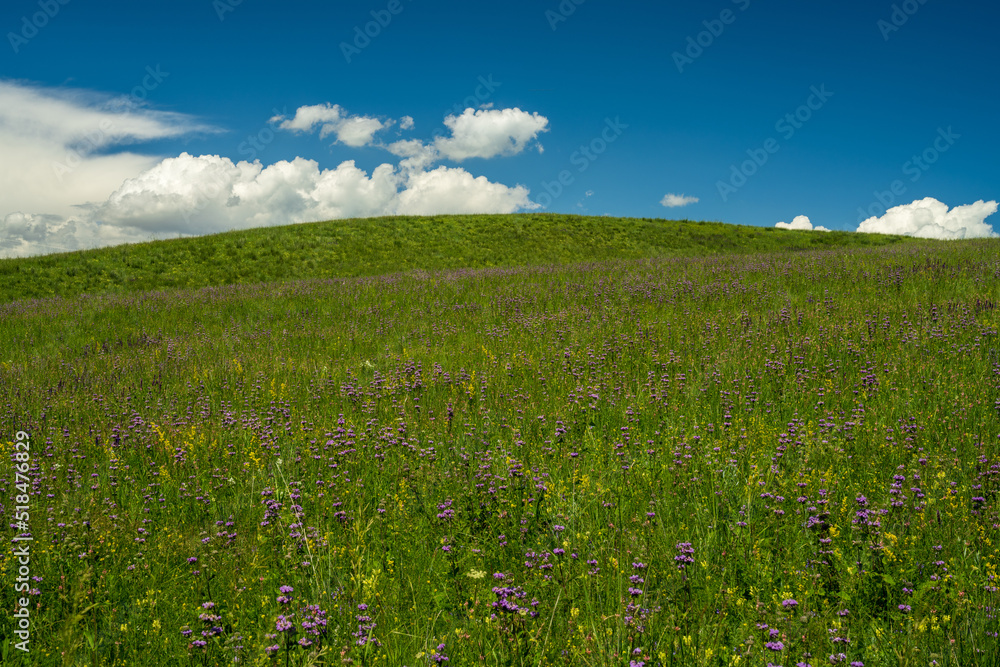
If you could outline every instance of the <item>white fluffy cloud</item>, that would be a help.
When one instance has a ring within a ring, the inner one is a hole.
[[[547,131],[548,119],[537,113],[528,113],[517,108],[499,109],[481,109],[476,111],[468,107],[461,115],[445,117],[444,124],[452,131],[452,136],[435,138],[434,147],[444,158],[460,161],[470,158],[490,158],[502,155],[507,156],[519,153],[541,133]]]
[[[831,230],[822,226],[813,226],[807,216],[800,215],[795,217],[791,223],[779,222],[775,224],[776,228],[790,230],[819,231],[824,232],[830,232]]]
[[[400,193],[394,205],[394,212],[398,214],[425,215],[444,213],[511,212],[520,209],[531,209],[539,207],[528,199],[528,190],[524,186],[508,187],[502,184],[490,182],[484,176],[474,177],[464,169],[441,167],[430,171],[415,171],[408,176],[405,190]]]
[[[279,128],[297,132],[312,132],[318,125],[321,140],[334,133],[337,141],[351,147],[360,147],[372,143],[376,133],[392,124],[392,120],[384,122],[373,117],[348,115],[340,105],[327,104],[304,106],[297,109],[294,118],[286,119],[282,116],[276,116],[271,119],[272,122],[280,122]],[[405,117],[402,124],[412,125],[412,118],[407,122]]]
[[[484,108],[477,110],[468,107],[461,115],[448,115],[443,121],[451,136],[438,136],[428,144],[416,139],[400,140],[387,145],[378,145],[395,155],[411,159],[422,167],[443,159],[462,161],[471,158],[489,158],[519,154],[535,141],[540,133],[548,131],[548,119],[536,112],[530,113],[517,108],[496,109]],[[320,139],[335,133],[337,141],[353,147],[375,144],[374,134],[396,123],[392,120],[381,121],[373,117],[348,115],[338,104],[326,103],[299,107],[291,120],[279,115],[271,119],[282,129],[297,132],[313,132],[318,126]],[[415,125],[411,116],[403,116],[399,121],[400,130],[411,130]],[[542,145],[536,144],[540,152]]]
[[[152,155],[144,155],[121,149],[126,144],[177,137],[196,131],[214,131],[190,116],[149,110],[137,98],[102,95],[87,91],[58,88],[44,88],[8,81],[0,81],[0,187],[0,220],[12,212],[66,216],[75,214],[78,205],[103,200],[127,178],[155,165],[162,158]]]
[[[0,257],[39,255],[144,241],[168,236],[162,233],[152,234],[133,227],[118,227],[103,225],[87,220],[50,215],[11,213],[0,219]]]
[[[468,112],[445,120],[452,134],[441,145],[413,140],[382,147],[403,158],[398,165],[381,164],[368,173],[349,160],[332,169],[320,169],[316,162],[301,157],[268,165],[215,155],[143,156],[118,149],[120,144],[175,137],[195,131],[215,131],[184,115],[155,112],[130,102],[86,93],[48,92],[27,86],[0,82],[0,248],[0,256],[22,256],[245,228],[326,219],[399,214],[504,213],[537,208],[524,185],[508,186],[454,167],[429,167],[441,158],[489,157],[520,152],[547,126],[547,119],[517,110]],[[315,131],[351,147],[374,144],[374,135],[396,121],[348,115],[339,106],[326,104],[299,108],[293,118],[272,118],[288,131]],[[413,119],[405,115],[399,122],[401,129],[413,128]],[[68,168],[61,172],[53,166],[66,163]]]
[[[489,158],[514,155],[523,152],[533,141],[541,153],[542,147],[537,141],[538,134],[548,131],[548,119],[537,113],[529,113],[516,108],[474,110],[468,107],[460,116],[449,115],[444,120],[444,124],[451,132],[451,136],[438,136],[431,142],[425,143],[417,139],[400,140],[383,147],[391,153],[407,159],[405,167],[422,169],[442,159],[446,159],[460,162],[470,158]]]
[[[892,234],[947,240],[992,237],[998,236],[990,224],[986,224],[985,219],[997,211],[997,202],[980,200],[972,204],[954,207],[949,211],[948,206],[934,198],[927,198],[891,208],[882,217],[872,217],[862,222],[857,229],[858,232]]]
[[[299,158],[263,167],[259,161],[234,163],[227,158],[216,156],[193,156],[186,154],[167,160],[123,184],[93,215],[104,224],[187,234],[201,234],[232,229],[328,219],[382,215],[485,212],[502,213],[533,206],[524,187],[511,187],[474,177],[463,169],[441,167],[430,172],[397,170],[393,165],[383,164],[375,168],[370,176],[349,160],[334,169],[320,170],[316,161]]]
[[[483,213],[506,213],[538,207],[528,199],[528,190],[522,186],[509,187],[458,168],[439,167],[431,171],[398,169],[389,163],[377,166],[370,175],[347,160],[334,169],[320,169],[315,161],[299,158],[264,166],[258,161],[233,163],[229,158],[212,155],[193,156],[186,153],[168,159],[126,181],[105,200],[74,219],[16,213],[7,215],[0,224],[0,254],[26,255],[183,235],[198,235],[237,229],[338,218],[404,214]]]
[[[691,196],[680,195],[669,193],[663,197],[660,203],[665,207],[671,208],[676,207],[681,207],[698,202],[699,198]]]
[[[375,215],[384,212],[397,191],[397,181],[392,165],[381,165],[369,176],[350,161],[344,162],[335,169],[321,170],[315,161],[298,158],[291,161],[281,161],[265,167],[258,161],[233,163],[229,158],[212,155],[194,156],[184,153],[177,157],[167,159],[148,171],[128,180],[93,212],[93,218],[107,225],[136,227],[140,229],[194,235],[236,229],[334,218]]]

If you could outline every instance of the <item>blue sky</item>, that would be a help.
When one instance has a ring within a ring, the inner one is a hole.
[[[745,0],[661,4],[567,0],[479,4],[406,0],[331,3],[248,0],[147,1],[7,0],[0,11],[0,244],[0,254],[20,255],[342,215],[531,210],[602,215],[701,219],[766,226],[781,222],[843,230],[890,231],[948,238],[991,235],[1000,181],[997,76],[1000,11],[993,3],[928,1],[815,3]]]

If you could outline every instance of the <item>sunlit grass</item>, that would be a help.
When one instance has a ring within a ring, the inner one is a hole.
[[[3,664],[172,665],[207,664],[430,664],[587,665],[850,665],[990,665],[998,659],[997,492],[1000,487],[1000,373],[997,241],[848,250],[635,260],[533,268],[500,268],[17,302],[0,306],[0,441],[6,454],[18,429],[32,432],[31,526],[33,542],[32,654],[22,662],[6,642]],[[15,609],[10,553],[0,558],[4,608]],[[0,474],[3,515],[13,513],[13,468]],[[11,637],[9,613],[0,623],[3,637]],[[283,615],[298,631],[279,633]]]
[[[294,280],[373,276],[407,271],[560,264],[585,261],[753,252],[928,243],[904,237],[873,234],[804,232],[706,222],[576,216],[557,214],[517,214],[509,215],[457,215],[422,217],[395,217],[342,220],[245,230],[194,238],[185,238],[29,258],[0,260],[0,303],[20,298],[116,293]]]

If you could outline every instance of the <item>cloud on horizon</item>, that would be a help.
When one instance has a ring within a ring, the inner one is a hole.
[[[128,145],[204,132],[219,131],[189,115],[151,110],[135,97],[105,95],[77,89],[41,87],[17,82],[0,80],[0,185],[1,219],[11,212],[23,212],[66,217],[76,213],[79,205],[102,200],[126,179],[156,164],[163,156],[139,154],[123,147]]]
[[[670,208],[677,207],[681,207],[698,202],[700,198],[691,196],[680,195],[669,193],[667,193],[660,202],[662,206]]]
[[[871,217],[861,223],[856,231],[867,233],[893,234],[935,239],[949,240],[998,237],[991,225],[985,223],[985,219],[996,212],[998,207],[997,202],[979,200],[972,204],[957,206],[949,210],[948,206],[934,198],[928,197],[911,203],[890,208],[882,217]]]
[[[823,232],[830,232],[831,230],[822,226],[813,226],[808,217],[804,215],[800,215],[795,217],[791,223],[779,222],[775,224],[776,228],[788,230],[818,231]]]
[[[338,218],[402,214],[505,213],[538,208],[523,185],[507,186],[457,167],[433,166],[436,161],[518,155],[547,129],[548,119],[516,109],[472,110],[444,119],[450,134],[425,144],[418,140],[401,141],[387,147],[377,141],[376,134],[398,122],[401,130],[413,129],[413,117],[405,116],[398,121],[350,114],[337,105],[326,104],[300,107],[292,118],[276,117],[271,120],[291,132],[316,132],[351,147],[376,146],[403,158],[398,164],[381,163],[368,174],[349,160],[332,169],[320,169],[316,161],[300,157],[267,165],[214,155],[149,156],[122,150],[123,145],[217,130],[187,115],[154,111],[130,100],[81,91],[44,89],[26,84],[0,81],[0,202],[0,256],[22,256],[262,226]]]
[[[356,167],[353,160],[343,162],[335,169],[319,169],[318,162],[300,157],[264,166],[258,161],[233,163],[229,158],[214,155],[192,156],[184,152],[125,182],[94,213],[94,219],[108,225],[183,234],[201,234],[236,229],[330,219],[388,215],[493,212],[503,213],[534,207],[524,186],[510,187],[473,176],[463,169],[442,166],[432,171],[398,169],[390,164],[380,164],[370,174]]]

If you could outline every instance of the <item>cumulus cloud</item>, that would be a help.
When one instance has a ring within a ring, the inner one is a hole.
[[[538,114],[525,112],[517,108],[509,109],[481,109],[476,111],[468,107],[460,116],[449,115],[444,120],[444,124],[451,132],[450,136],[438,136],[431,142],[425,143],[417,139],[400,140],[383,147],[392,154],[407,158],[405,167],[422,169],[440,160],[447,159],[460,162],[470,158],[489,158],[519,154],[534,142],[541,153],[542,147],[537,142],[538,135],[548,130],[548,119]]]
[[[0,221],[0,257],[13,257],[55,253],[145,241],[157,238],[164,238],[166,234],[151,234],[132,227],[114,227],[80,219],[67,219],[60,216],[14,212],[4,216]]]
[[[392,124],[392,120],[384,122],[374,117],[347,114],[341,106],[326,104],[299,107],[293,118],[287,119],[280,115],[273,117],[271,121],[279,124],[279,128],[296,132],[312,132],[318,126],[321,140],[334,133],[337,141],[351,147],[361,147],[372,143],[376,133]],[[412,118],[405,117],[403,123],[412,126]]]
[[[536,207],[524,186],[509,187],[458,168],[440,167],[431,171],[407,170],[382,163],[369,174],[347,160],[334,169],[320,169],[317,163],[300,157],[264,166],[258,161],[233,163],[229,158],[212,155],[195,156],[184,153],[166,160],[126,181],[101,204],[91,207],[74,219],[16,213],[7,215],[0,226],[0,248],[8,254],[26,255],[182,235],[198,235],[237,229],[338,218],[406,214],[423,215],[453,213],[507,213]]]
[[[442,213],[512,212],[519,209],[533,209],[539,206],[529,200],[527,188],[519,185],[511,188],[499,183],[491,182],[482,176],[474,177],[464,169],[441,167],[433,170],[413,172],[407,179],[406,189],[400,193],[394,205],[394,212],[398,214],[426,215]]]
[[[680,195],[669,193],[663,197],[660,203],[665,207],[671,208],[674,207],[681,207],[698,202],[699,198],[691,196]]]
[[[500,184],[456,167],[431,167],[436,160],[507,155],[522,151],[547,126],[547,119],[517,110],[471,112],[445,119],[452,135],[427,143],[417,140],[399,141],[388,146],[375,143],[374,135],[396,121],[350,115],[334,104],[300,107],[292,118],[276,117],[271,120],[290,131],[315,132],[349,146],[377,145],[402,158],[397,165],[385,163],[366,173],[350,159],[331,169],[321,169],[316,161],[299,157],[267,165],[215,155],[143,156],[122,149],[121,144],[174,137],[195,131],[216,131],[180,114],[165,114],[128,104],[90,94],[52,93],[0,81],[0,176],[0,256],[21,256],[304,221],[397,214],[504,213],[537,208],[525,186]],[[67,153],[75,157],[67,171],[56,178],[52,163]],[[398,123],[403,130],[413,128],[413,119],[405,115]],[[39,183],[39,171],[48,171],[50,179]]]
[[[336,168],[320,170],[316,162],[299,157],[291,161],[281,161],[264,168],[259,161],[235,163],[221,156],[193,156],[183,153],[126,182],[92,216],[105,224],[185,234],[201,234],[232,229],[340,218],[398,214],[485,213],[505,213],[533,207],[523,186],[510,187],[481,177],[475,178],[464,169],[440,167],[432,171],[408,171],[386,164],[377,166],[370,175],[356,166],[354,161],[345,161]]]
[[[443,122],[451,131],[451,137],[437,137],[433,145],[440,155],[448,159],[460,161],[470,158],[488,158],[513,155],[521,152],[543,132],[548,131],[548,119],[537,113],[529,113],[516,108],[474,110],[468,107],[460,116],[449,115]]]
[[[530,113],[517,108],[496,109],[484,108],[477,110],[468,107],[460,115],[447,115],[442,123],[451,133],[447,136],[438,136],[426,143],[417,139],[400,140],[389,144],[375,143],[375,134],[397,122],[390,119],[383,121],[373,117],[348,115],[338,104],[325,104],[298,107],[294,116],[289,119],[279,115],[271,119],[282,129],[297,132],[313,132],[318,126],[320,139],[335,133],[337,141],[353,147],[376,145],[395,155],[409,159],[408,168],[424,168],[440,160],[463,161],[470,158],[488,158],[516,155],[533,143],[542,150],[536,139],[540,133],[548,131],[548,119],[536,112]],[[403,116],[399,121],[400,130],[410,130],[415,126],[412,116]]]
[[[129,144],[177,137],[194,132],[216,131],[188,115],[150,110],[136,97],[103,95],[89,91],[61,88],[46,88],[18,82],[0,81],[0,181],[1,216],[18,211],[30,214],[69,216],[76,212],[77,205],[102,200],[127,178],[155,165],[162,157],[137,153],[124,148]]]
[[[824,232],[830,232],[831,230],[822,226],[813,226],[807,216],[800,215],[795,217],[791,223],[779,222],[775,224],[776,228],[790,230],[819,231]]]
[[[872,217],[860,223],[857,232],[893,234],[945,240],[996,237],[997,233],[984,220],[997,211],[997,202],[979,200],[972,204],[957,206],[949,210],[948,206],[934,198],[927,198],[891,208],[882,217]]]
[[[258,161],[233,163],[229,158],[212,155],[193,156],[183,152],[124,182],[100,207],[93,211],[92,217],[106,225],[135,227],[144,230],[188,234],[201,234],[243,228],[335,218],[374,215],[384,213],[397,190],[397,182],[392,165],[380,165],[370,177],[351,161],[344,162],[335,169],[320,170],[316,162],[299,157],[291,161],[281,161],[265,167]]]

